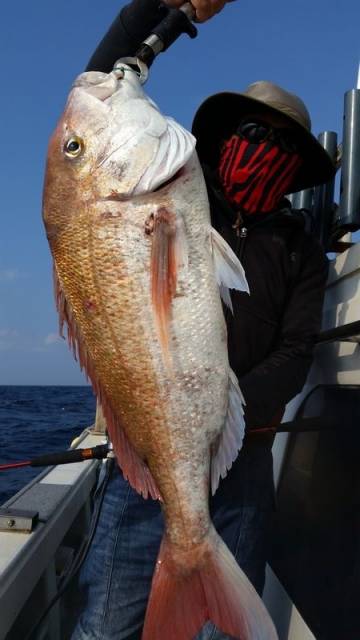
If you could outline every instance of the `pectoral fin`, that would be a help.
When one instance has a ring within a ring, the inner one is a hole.
[[[151,260],[151,295],[158,333],[165,360],[169,362],[169,335],[171,316],[171,304],[176,292],[179,266],[187,264],[187,255],[186,240],[183,221],[165,207],[160,207],[153,217]]]
[[[232,310],[232,306],[229,289],[234,289],[249,293],[249,289],[244,270],[239,260],[229,245],[213,227],[211,230],[211,243],[216,279],[220,289],[220,294],[225,304]]]

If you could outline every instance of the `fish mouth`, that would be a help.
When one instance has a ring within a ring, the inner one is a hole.
[[[110,73],[106,73],[98,71],[92,71],[88,72],[84,72],[78,76],[73,84],[73,88],[81,89],[101,102],[106,103],[117,93],[120,84],[120,80],[118,76],[112,72]]]
[[[72,88],[77,88],[82,90],[96,98],[100,101],[111,106],[112,99],[116,98],[123,83],[124,82],[125,72],[142,77],[142,73],[140,69],[138,73],[131,65],[123,63],[119,68],[114,68],[111,72],[107,73],[100,71],[90,71],[84,72],[77,77],[74,82]]]

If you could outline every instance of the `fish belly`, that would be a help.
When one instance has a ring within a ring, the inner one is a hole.
[[[182,179],[173,188],[126,202],[99,203],[90,211],[88,206],[67,226],[54,248],[56,270],[80,342],[86,352],[85,367],[103,400],[108,404],[141,458],[147,461],[164,497],[167,492],[162,476],[172,476],[168,460],[178,456],[181,462],[173,484],[178,486],[187,476],[195,479],[194,469],[204,459],[205,475],[208,482],[208,461],[210,447],[223,427],[227,405],[228,360],[226,346],[226,332],[219,295],[213,272],[209,235],[210,225],[207,197],[198,162],[195,156],[187,166]],[[179,269],[177,288],[172,304],[170,324],[170,365],[165,363],[154,317],[150,288],[151,239],[145,232],[146,222],[158,208],[167,208],[184,222],[187,258],[187,263]],[[199,482],[204,484],[202,469]],[[183,493],[189,493],[187,484]]]

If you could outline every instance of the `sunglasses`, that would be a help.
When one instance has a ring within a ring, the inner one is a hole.
[[[236,131],[237,135],[251,143],[258,144],[267,141],[275,142],[284,151],[291,154],[297,153],[299,150],[299,143],[297,138],[293,131],[289,129],[276,128],[268,123],[246,119],[241,121],[239,126]]]

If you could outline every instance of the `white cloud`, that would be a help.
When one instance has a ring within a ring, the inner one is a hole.
[[[11,350],[15,351],[32,352],[47,352],[53,345],[65,343],[64,341],[56,332],[50,333],[43,337],[36,335],[26,333],[22,333],[15,329],[0,327],[0,351],[7,351]]]
[[[12,344],[2,340],[0,340],[0,351],[6,351],[12,348],[13,346]]]
[[[14,329],[5,328],[1,329],[0,327],[0,338],[12,338],[18,336],[18,331]]]
[[[61,341],[61,339],[59,335],[55,333],[51,333],[47,335],[44,340],[45,345],[51,345],[60,341]]]
[[[4,270],[0,270],[0,282],[10,282],[15,280],[21,277],[21,275],[18,269],[2,269]]]
[[[18,332],[14,329],[4,328],[0,328],[0,350],[2,351],[10,349],[16,344],[18,336],[19,336]]]

